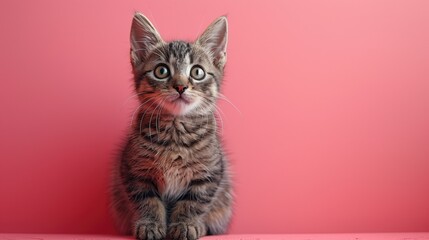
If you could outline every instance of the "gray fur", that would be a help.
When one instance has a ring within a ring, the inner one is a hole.
[[[220,234],[226,232],[232,213],[232,190],[228,163],[218,135],[215,115],[217,97],[219,93],[226,59],[227,31],[227,21],[225,17],[221,17],[212,23],[202,35],[193,43],[180,41],[164,42],[150,21],[140,13],[135,13],[131,31],[131,61],[133,68],[135,87],[140,103],[127,141],[123,149],[121,156],[115,164],[113,171],[112,191],[112,208],[119,228],[122,233],[133,234],[137,239],[158,240],[168,237],[174,239],[195,239],[208,234]],[[200,80],[194,79],[191,72],[194,68],[202,69],[205,73],[204,78]],[[159,78],[156,70],[160,67],[169,70],[168,77]]]

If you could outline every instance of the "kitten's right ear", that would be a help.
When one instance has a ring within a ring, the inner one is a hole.
[[[159,34],[153,25],[142,13],[136,12],[134,16],[132,24],[130,37],[131,49],[131,61],[134,67],[143,62],[151,50],[158,44],[163,42]]]
[[[206,49],[210,54],[213,57],[214,65],[220,69],[224,69],[223,68],[226,62],[226,51],[228,36],[228,24],[226,16],[222,16],[217,19],[207,27],[207,28],[203,33],[196,41],[196,43]]]

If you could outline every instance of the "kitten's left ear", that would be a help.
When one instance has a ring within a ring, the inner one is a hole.
[[[215,66],[222,70],[226,62],[227,57],[226,52],[228,33],[228,26],[227,17],[223,16],[217,19],[209,25],[202,35],[196,40],[196,44],[200,45],[210,53],[213,58],[213,63],[214,61]]]
[[[143,62],[148,55],[152,49],[154,49],[156,45],[163,42],[162,38],[153,25],[142,13],[136,12],[133,19],[132,24],[130,36],[131,52],[131,61],[134,67]]]

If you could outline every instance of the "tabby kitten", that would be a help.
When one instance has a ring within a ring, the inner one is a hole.
[[[170,42],[163,41],[157,31],[148,19],[140,13],[135,13],[131,29],[131,59],[135,83],[135,89],[141,105],[136,111],[131,131],[120,158],[115,165],[112,184],[112,206],[120,230],[124,233],[133,234],[138,239],[148,240],[169,238],[174,239],[197,239],[204,235],[225,233],[231,217],[232,194],[228,164],[218,136],[214,111],[226,61],[227,31],[227,18],[221,17],[213,22],[195,42],[174,41]]]

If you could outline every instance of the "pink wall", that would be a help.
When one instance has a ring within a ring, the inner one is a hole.
[[[109,165],[126,131],[135,102],[127,98],[132,95],[128,35],[133,11],[140,10],[148,16],[166,39],[179,38],[192,40],[216,17],[227,13],[230,25],[229,55],[224,92],[240,110],[242,115],[226,102],[219,103],[224,112],[224,135],[234,168],[236,188],[236,208],[231,233],[273,233],[429,231],[429,1],[366,0],[362,1],[325,0],[285,1],[154,1],[114,1],[2,0],[0,4],[0,148],[0,232],[109,233],[113,231],[107,211],[106,189]]]

